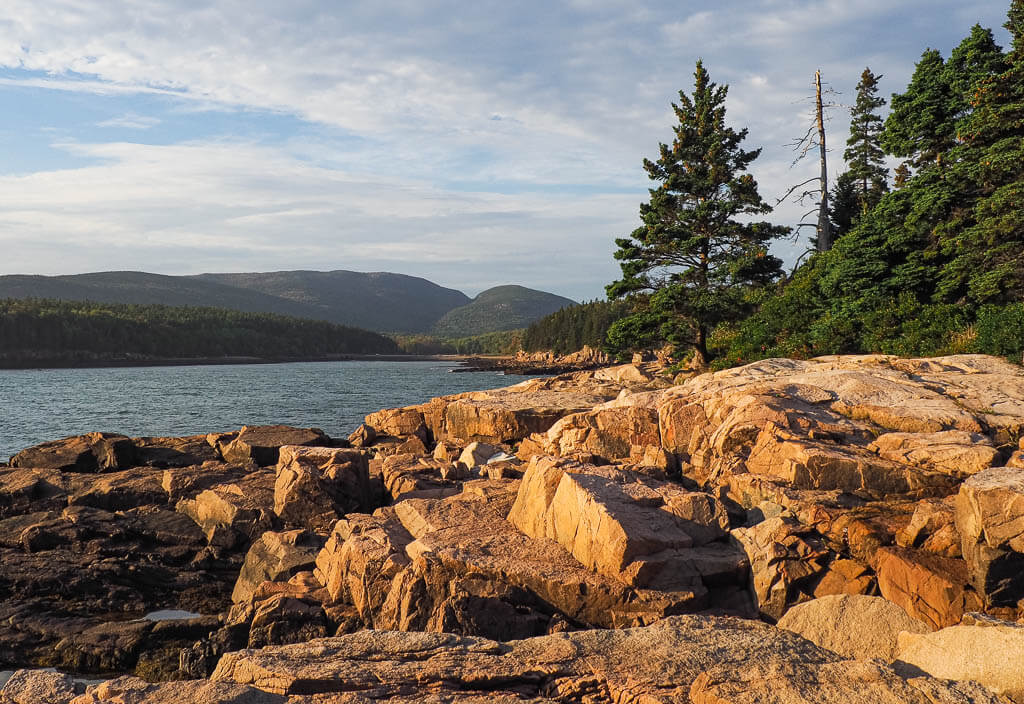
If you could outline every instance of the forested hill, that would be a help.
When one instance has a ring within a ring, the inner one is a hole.
[[[440,336],[461,337],[523,328],[535,321],[564,307],[576,304],[571,299],[519,286],[506,285],[487,289],[467,304],[449,311],[433,326],[433,333]]]
[[[387,354],[399,351],[394,341],[376,333],[329,323],[262,313],[250,313],[212,308],[70,302],[36,299],[0,299],[0,367],[55,366],[86,364],[242,357],[275,360],[328,358],[349,354]]]
[[[308,317],[385,332],[425,333],[449,311],[469,303],[471,299],[460,291],[443,287],[423,278],[387,272],[359,272],[336,270],[332,271],[285,271],[260,273],[203,274],[193,278],[199,281],[221,284],[275,297],[313,309]]]
[[[518,286],[501,286],[482,293],[473,300],[461,292],[418,277],[386,272],[366,273],[339,270],[333,271],[291,271],[170,276],[141,272],[104,272],[62,276],[0,275],[0,298],[37,298],[124,304],[159,304],[179,306],[209,306],[247,312],[265,312],[324,321],[388,333],[427,333],[439,326],[449,338],[521,328],[548,313],[572,303],[569,299]]]

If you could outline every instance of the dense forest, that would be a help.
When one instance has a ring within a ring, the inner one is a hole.
[[[566,307],[535,322],[528,327],[522,337],[522,349],[528,352],[552,350],[557,354],[566,354],[579,350],[585,345],[598,349],[604,347],[608,331],[612,324],[629,312],[629,304],[624,301],[592,301],[578,305]]]
[[[19,366],[35,363],[79,363],[201,358],[243,357],[267,359],[307,359],[349,354],[375,354],[394,353],[399,350],[393,340],[373,332],[317,321],[260,313],[248,313],[212,308],[66,302],[41,299],[0,299],[0,366]]]
[[[759,153],[740,148],[747,133],[724,126],[726,88],[714,85],[698,62],[693,97],[681,92],[675,142],[661,147],[658,161],[644,161],[650,178],[658,183],[641,209],[642,227],[617,242],[622,278],[608,287],[609,296],[633,301],[628,314],[613,324],[607,343],[618,352],[666,343],[674,344],[679,356],[690,350],[719,368],[771,356],[805,357],[837,353],[883,353],[921,355],[973,352],[1003,355],[1020,362],[1024,343],[1024,1],[1012,1],[1006,26],[1013,40],[1008,52],[998,46],[991,31],[976,25],[946,59],[934,48],[924,52],[905,91],[892,95],[885,120],[878,112],[887,101],[877,95],[877,78],[868,68],[860,77],[844,159],[847,171],[831,185],[827,223],[817,222],[817,235],[834,244],[813,252],[788,276],[766,248],[786,231],[748,216],[770,212],[746,169]],[[900,161],[892,175],[886,164]]]
[[[452,355],[513,355],[522,347],[523,329],[512,330],[493,332],[464,337],[441,337],[430,335],[397,335],[393,336],[402,352],[406,354],[423,355],[447,354]]]

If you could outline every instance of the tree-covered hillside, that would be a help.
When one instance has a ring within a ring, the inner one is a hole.
[[[523,328],[540,318],[575,302],[560,296],[519,286],[507,285],[491,288],[481,293],[470,303],[450,311],[435,324],[432,333],[438,336],[452,338],[468,337],[487,333]]]
[[[336,270],[332,271],[287,271],[256,273],[207,274],[196,276],[196,280],[227,285],[260,294],[273,296],[314,309],[316,318],[382,332],[426,333],[449,311],[470,303],[470,298],[460,291],[442,287],[423,278],[387,272],[359,272]]]
[[[398,352],[397,345],[390,339],[376,333],[318,321],[209,308],[150,305],[143,306],[28,299],[0,299],[0,366],[19,366],[36,362],[40,364],[101,362],[177,358],[250,357],[268,359],[300,359],[349,354],[380,354]]]

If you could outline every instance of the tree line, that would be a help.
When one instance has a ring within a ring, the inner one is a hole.
[[[294,359],[328,357],[333,355],[394,353],[399,350],[393,340],[373,332],[318,321],[261,313],[250,313],[214,308],[92,303],[38,299],[0,299],[0,361],[8,363],[109,361],[115,360],[179,358],[253,357],[271,359]]]
[[[878,95],[878,77],[868,67],[860,76],[844,158],[847,168],[821,200],[827,204],[829,243],[787,275],[768,247],[776,240],[792,235],[791,229],[760,219],[771,212],[748,169],[761,150],[743,148],[748,131],[731,128],[724,117],[728,87],[715,85],[701,62],[697,61],[693,94],[680,91],[672,144],[660,144],[657,159],[643,162],[653,186],[640,210],[641,226],[615,243],[622,276],[606,288],[611,302],[566,309],[533,324],[524,337],[524,347],[573,351],[600,326],[589,321],[604,305],[621,313],[608,325],[605,348],[623,354],[646,347],[673,345],[677,357],[689,355],[718,367],[774,356],[806,357],[824,354],[876,352],[909,355],[979,352],[1019,358],[1024,347],[1024,100],[1024,0],[1012,0],[1006,24],[1013,45],[1004,52],[989,30],[976,25],[946,59],[934,48],[924,52],[905,91],[892,95],[890,112],[884,120],[878,112],[887,102]],[[886,163],[889,157],[901,160],[891,179]]]
[[[611,325],[629,312],[629,303],[625,301],[600,301],[596,300],[573,306],[568,306],[533,323],[526,329],[522,339],[522,349],[528,352],[551,350],[560,355],[574,352],[586,345],[596,349],[603,348]]]

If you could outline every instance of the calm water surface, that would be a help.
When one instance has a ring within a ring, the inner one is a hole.
[[[334,437],[346,437],[368,413],[384,408],[423,402],[435,396],[511,385],[529,377],[485,373],[449,373],[456,363],[351,361],[310,363],[166,367],[32,370],[0,370],[0,463],[21,449],[42,442],[92,431],[116,432],[131,436],[173,436],[232,430],[247,425],[279,423],[303,427],[318,427]]]

